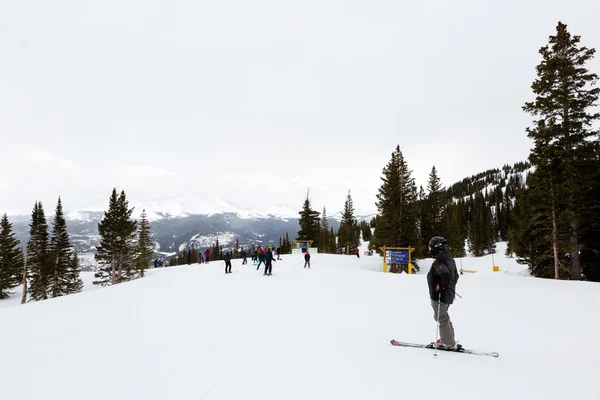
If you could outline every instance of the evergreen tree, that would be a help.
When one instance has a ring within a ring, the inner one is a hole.
[[[52,273],[50,283],[49,292],[52,297],[59,297],[68,294],[70,284],[68,275],[71,259],[71,246],[63,211],[61,199],[59,196],[54,219],[52,232],[50,237],[49,258]]]
[[[360,226],[362,237],[365,242],[371,240],[371,233],[372,235],[370,224],[364,220],[360,222]]]
[[[564,229],[568,236],[568,265],[571,279],[578,280],[582,279],[581,262],[581,237],[586,234],[582,229],[582,216],[591,199],[586,198],[589,177],[584,173],[594,168],[588,168],[591,163],[597,165],[594,155],[598,140],[598,132],[593,129],[594,122],[600,119],[600,113],[590,113],[597,104],[600,93],[600,88],[594,88],[598,78],[597,74],[589,72],[585,64],[593,58],[595,50],[579,46],[580,36],[571,36],[566,25],[559,22],[556,28],[556,35],[550,36],[548,44],[539,50],[542,60],[537,67],[537,78],[531,86],[536,99],[524,105],[523,110],[538,118],[527,131],[529,138],[533,139],[534,145],[529,158],[540,178],[536,181],[541,187],[532,187],[528,190],[538,190],[552,194],[554,217],[550,216],[556,226],[552,240],[547,242],[547,247],[553,247],[553,260],[546,260],[550,265],[555,265],[555,278],[559,277],[556,233]]]
[[[448,204],[444,209],[441,216],[441,226],[439,232],[447,240],[449,248],[454,258],[465,257],[465,232],[466,230],[461,227],[460,218],[460,206],[452,204]]]
[[[596,167],[589,171],[586,171],[588,176],[590,176],[590,183],[587,195],[585,197],[589,200],[590,206],[585,208],[582,218],[583,223],[582,228],[583,233],[582,238],[582,246],[583,248],[581,256],[583,274],[586,280],[600,282],[600,146],[596,152]]]
[[[350,191],[348,191],[340,224],[340,228],[338,233],[339,237],[339,241],[338,244],[342,252],[346,254],[350,254],[350,251],[359,246],[360,238],[359,240],[360,231],[354,213],[353,203]]]
[[[218,260],[222,259],[221,248],[221,246],[219,242],[219,238],[217,237],[214,245],[211,249],[211,259],[214,260]]]
[[[416,185],[406,162],[403,157],[399,146],[397,146],[389,162],[383,170],[381,179],[383,182],[379,189],[376,205],[379,213],[374,235],[377,240],[377,246],[388,246],[403,247],[414,246],[419,243],[418,226],[419,208]],[[414,267],[418,272],[418,267],[415,263]]]
[[[298,233],[298,239],[303,240],[313,240],[312,247],[319,247],[320,220],[319,217],[320,213],[311,209],[311,205],[309,197],[309,193],[308,192],[301,211],[299,212],[300,216],[299,220],[300,230]]]
[[[80,265],[77,250],[73,247],[72,254],[70,261],[68,269],[66,274],[68,283],[65,294],[71,294],[81,292],[83,289],[83,282],[80,276]]]
[[[144,271],[149,267],[154,251],[154,247],[152,241],[151,228],[144,208],[141,214],[138,235],[137,244],[135,254],[134,268],[141,278],[144,276]]]
[[[240,258],[240,249],[239,240],[237,237],[236,240],[233,254],[233,258]]]
[[[36,202],[32,214],[32,219],[30,225],[30,237],[27,247],[27,262],[30,273],[29,277],[30,283],[28,289],[31,299],[36,301],[47,299],[51,276],[52,268],[48,250],[49,244],[48,226],[46,220],[44,210],[41,202]]]
[[[136,220],[130,219],[134,208],[128,209],[128,204],[124,190],[118,196],[114,187],[109,202],[109,206],[98,226],[98,230],[100,237],[100,242],[95,255],[95,259],[101,266],[95,274],[96,281],[92,282],[96,285],[106,286],[106,285],[119,283],[127,279],[132,271],[133,244],[137,226]]]
[[[469,233],[468,237],[469,241],[469,249],[476,257],[485,255],[487,249],[489,249],[493,234],[493,228],[491,212],[490,208],[487,205],[484,196],[481,192],[476,192],[472,208],[472,218],[469,227]]]
[[[286,232],[284,240],[285,252],[285,254],[290,254],[292,250],[292,244],[289,238],[288,232]]]
[[[329,230],[329,223],[327,217],[326,209],[324,205],[323,210],[321,217],[320,230],[320,250],[318,251],[325,253],[329,253],[331,248],[331,244]]]
[[[419,253],[426,257],[429,257],[428,244],[430,239],[434,236],[438,236],[442,234],[442,214],[444,210],[444,195],[442,185],[435,166],[433,166],[429,176],[427,188],[429,192],[425,196],[424,191],[421,187],[419,192],[420,208],[420,227],[421,247]]]
[[[16,238],[11,225],[6,214],[4,214],[0,222],[0,300],[10,296],[10,289],[19,285],[21,279],[20,272],[22,269],[22,254],[18,246],[19,242]]]

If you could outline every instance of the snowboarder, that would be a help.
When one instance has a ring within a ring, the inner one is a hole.
[[[205,257],[205,263],[209,263],[210,255],[210,249],[209,251],[208,247],[204,253]]]
[[[154,261],[154,268],[158,268],[158,259],[157,257]]]
[[[359,253],[359,249],[357,246],[355,249],[355,253],[358,259],[359,257],[360,259]]]
[[[434,319],[439,322],[440,339],[437,342],[438,346],[443,346],[452,349],[456,346],[454,331],[448,312],[449,307],[453,302],[455,298],[455,289],[459,276],[455,262],[448,248],[446,239],[440,236],[434,236],[429,242],[429,249],[430,253],[435,259],[427,275],[428,287],[432,306],[434,310]],[[438,314],[438,305],[439,307],[439,317]]]
[[[223,257],[223,258],[225,262],[225,273],[231,273],[231,267],[232,269],[231,260],[231,255],[228,249]]]
[[[264,255],[265,269],[264,275],[272,275],[272,262],[275,262],[271,249],[267,249]]]
[[[247,253],[245,249],[242,249],[241,254],[242,259],[243,257],[242,265],[248,264],[247,263]]]
[[[304,268],[308,267],[306,266],[308,265],[309,270],[310,268],[310,254],[308,250],[309,249],[307,249],[304,256],[305,261]]]

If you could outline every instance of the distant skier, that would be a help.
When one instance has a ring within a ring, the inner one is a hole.
[[[277,258],[277,260],[280,260],[281,247],[279,245],[276,250]]]
[[[440,236],[435,236],[429,242],[429,249],[430,253],[435,259],[427,275],[429,291],[432,306],[434,310],[434,319],[438,322],[438,300],[440,309],[439,316],[439,324],[440,338],[437,342],[438,346],[444,346],[451,349],[456,345],[453,326],[448,313],[449,306],[452,304],[455,298],[455,289],[459,276],[454,259],[447,247],[447,240]]]
[[[209,263],[210,255],[210,249],[209,251],[208,247],[204,253],[205,259],[205,263]]]
[[[258,250],[258,258],[259,262],[257,266],[257,270],[259,270],[260,266],[264,261],[264,254],[263,250],[259,245]]]
[[[223,258],[225,262],[225,273],[231,273],[231,267],[232,269],[231,260],[231,255],[229,251],[230,250],[227,250],[224,255]]]
[[[248,264],[247,263],[247,253],[245,249],[242,249],[241,254],[242,259],[243,257],[242,265]]]
[[[307,268],[307,264],[309,269],[310,269],[310,257],[311,257],[309,252],[308,249],[307,249],[304,256],[305,261],[304,268]]]
[[[359,252],[359,248],[357,246],[355,249],[355,253],[358,259],[359,258],[360,258]]]
[[[264,275],[272,275],[272,262],[275,262],[271,249],[267,249],[264,255],[265,269]]]
[[[158,267],[163,267],[164,265],[164,257],[161,255],[159,259],[158,265],[160,266]]]

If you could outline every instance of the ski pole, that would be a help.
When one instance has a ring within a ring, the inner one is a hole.
[[[455,291],[450,288],[445,288],[451,290],[452,292],[460,298],[462,299],[462,296],[460,295]]]
[[[436,339],[435,344],[434,357],[437,357],[437,351],[438,343],[437,345],[438,338],[439,324],[440,314],[441,294],[441,290],[439,290],[438,293],[438,303],[436,323]]]

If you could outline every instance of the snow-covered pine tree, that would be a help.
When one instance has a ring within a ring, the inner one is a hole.
[[[144,272],[149,266],[154,252],[154,248],[152,241],[151,228],[144,209],[141,214],[140,219],[137,242],[135,253],[134,269],[136,274],[139,274],[140,278],[144,276]]]
[[[20,273],[22,269],[22,264],[23,260],[21,251],[18,247],[19,241],[16,237],[12,229],[12,224],[10,223],[6,214],[4,214],[0,222],[0,300],[10,296],[10,289],[19,285],[21,278]]]
[[[101,266],[95,274],[96,279],[92,284],[104,286],[119,283],[128,278],[126,272],[132,267],[133,243],[135,237],[137,222],[131,218],[133,210],[128,208],[128,204],[124,190],[118,196],[114,187],[109,202],[109,206],[98,226],[98,230],[100,237],[100,242],[95,255],[95,259]]]
[[[69,278],[68,273],[71,260],[71,246],[63,211],[61,199],[59,196],[53,222],[53,226],[50,238],[49,253],[49,261],[52,273],[50,279],[49,293],[51,297],[58,297],[68,294],[69,290]]]
[[[32,217],[30,225],[30,236],[27,247],[27,260],[29,275],[29,283],[28,291],[30,295],[30,299],[35,301],[47,299],[48,295],[52,269],[51,262],[49,258],[49,240],[48,227],[43,207],[41,202],[36,202],[32,213]]]
[[[69,264],[66,275],[67,279],[67,285],[66,294],[71,294],[81,292],[83,289],[83,282],[80,276],[80,265],[78,255],[76,248],[73,248],[71,257],[69,261]]]

